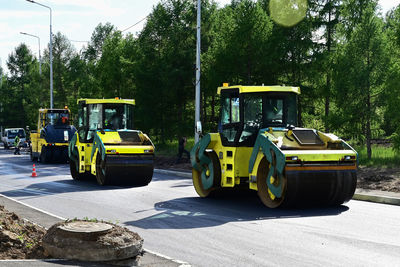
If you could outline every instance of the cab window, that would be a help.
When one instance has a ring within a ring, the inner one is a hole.
[[[240,120],[240,104],[239,95],[237,90],[230,92],[223,92],[221,95],[221,114],[220,125],[219,130],[222,136],[224,142],[228,142],[231,143],[235,141],[235,138],[238,131]]]
[[[245,94],[243,97],[243,111],[244,115],[243,130],[240,137],[239,141],[240,143],[245,142],[250,144],[254,142],[258,132],[263,126],[263,98],[261,94]]]
[[[87,138],[88,141],[92,139],[94,136],[97,130],[102,128],[102,105],[100,104],[93,104],[89,105],[89,127],[88,131]]]

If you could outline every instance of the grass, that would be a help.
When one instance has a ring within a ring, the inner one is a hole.
[[[372,145],[372,155],[371,159],[368,159],[367,154],[367,150],[366,146],[359,146],[355,148],[358,153],[359,157],[359,164],[363,166],[382,167],[391,167],[400,166],[400,154],[394,150],[390,147],[381,146],[377,145]]]
[[[163,144],[159,143],[155,143],[155,153],[156,155],[167,156],[176,156],[178,153],[178,140],[175,140],[171,141],[167,141],[167,142]],[[191,148],[194,146],[194,139],[192,136],[191,138],[187,138],[187,142],[185,148],[187,150],[190,152]]]

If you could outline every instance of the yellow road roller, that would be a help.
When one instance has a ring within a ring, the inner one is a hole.
[[[39,159],[41,163],[60,162],[68,162],[68,144],[77,129],[71,124],[70,115],[70,111],[67,106],[63,109],[39,109],[39,116],[38,120],[37,131],[32,131],[30,135],[31,142],[30,153],[31,160],[35,161]]]
[[[334,206],[347,202],[352,198],[356,188],[357,152],[347,143],[333,134],[320,132],[319,130],[297,127],[297,98],[300,93],[300,88],[285,86],[230,86],[225,84],[217,89],[221,100],[220,119],[218,126],[218,133],[210,133],[203,136],[195,145],[191,151],[192,176],[194,188],[200,197],[207,197],[225,188],[244,187],[256,191],[263,204],[270,208],[312,205]]]
[[[125,99],[115,98],[113,99],[78,99],[78,110],[77,131],[69,145],[68,152],[70,160],[70,171],[73,179],[78,180],[94,175],[100,185],[104,185],[119,182],[137,185],[147,185],[152,179],[154,167],[154,152],[155,148],[152,142],[148,136],[140,131],[134,129],[133,120],[133,109],[136,101],[132,99]]]

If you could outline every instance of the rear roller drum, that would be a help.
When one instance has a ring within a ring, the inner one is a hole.
[[[286,179],[285,175],[278,179],[277,174],[270,178],[270,183],[277,187],[282,182],[282,193],[281,197],[275,196],[268,187],[267,182],[268,174],[270,165],[266,159],[267,158],[263,158],[260,163],[257,174],[257,181],[258,195],[260,199],[264,205],[270,208],[276,208],[280,206],[284,203],[285,199],[286,189],[287,189],[286,184]]]
[[[76,164],[74,160],[70,159],[69,162],[70,167],[70,171],[71,175],[74,180],[82,180],[86,178],[87,177],[85,173],[79,173],[77,169]]]
[[[329,205],[334,206],[338,206],[344,203],[349,201],[353,196],[356,188],[357,181],[357,177],[355,172],[345,172],[341,173],[336,173],[336,185],[334,186],[333,187],[331,191],[332,197],[329,202]]]
[[[43,146],[40,154],[40,162],[45,163],[49,163],[50,159],[50,153],[51,153],[50,149],[49,149],[45,146]]]
[[[284,193],[284,203],[281,203],[286,207],[315,206],[338,206],[350,200],[354,193],[356,186],[356,173],[347,171],[333,171],[335,170],[322,173],[320,172],[286,172],[286,189]]]
[[[33,162],[37,161],[39,159],[33,155],[32,148],[30,148],[30,160]]]
[[[208,166],[203,166],[203,171],[201,172],[193,168],[192,171],[192,176],[193,184],[197,193],[201,197],[207,197],[216,189],[220,187],[221,177],[221,170],[219,161],[217,155],[213,152],[206,152],[207,156],[211,159],[211,164]],[[208,183],[212,183],[212,187],[206,188],[204,181]],[[202,173],[204,171],[204,175],[205,179],[202,179]]]
[[[106,163],[105,161],[101,159],[101,155],[99,154],[97,154],[96,161],[96,179],[99,185],[106,185],[110,183],[110,179],[108,176],[106,165]]]

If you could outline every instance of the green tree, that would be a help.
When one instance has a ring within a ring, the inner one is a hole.
[[[59,32],[54,35],[53,44],[53,63],[54,95],[54,108],[63,108],[67,103],[67,97],[71,92],[73,90],[67,82],[66,78],[68,75],[70,62],[76,52],[67,37]]]
[[[15,51],[10,54],[7,62],[7,66],[11,76],[8,77],[6,101],[4,102],[5,122],[6,125],[11,126],[23,127],[29,123],[28,116],[32,102],[29,96],[28,85],[30,82],[30,75],[32,68],[38,64],[28,47],[23,43],[15,48]]]
[[[381,99],[384,106],[384,121],[382,125],[386,135],[392,137],[394,143],[394,147],[396,150],[400,150],[400,116],[397,108],[400,106],[400,89],[398,85],[400,84],[400,10],[400,6],[398,6],[386,14],[385,35],[387,42],[388,53],[390,54],[390,63],[388,64],[387,77]]]
[[[363,12],[358,19],[357,24],[348,24],[354,25],[354,29],[348,36],[348,42],[340,48],[340,54],[337,60],[338,67],[336,74],[337,105],[340,109],[338,113],[340,118],[336,127],[344,127],[348,133],[352,133],[357,138],[365,138],[366,142],[368,159],[370,159],[372,154],[371,143],[373,124],[380,120],[377,111],[380,105],[379,98],[382,94],[384,82],[386,77],[386,67],[388,63],[387,47],[383,33],[383,20],[375,15],[376,7],[376,1],[370,1],[367,7],[363,4],[361,7]],[[347,28],[345,34],[348,35]]]

